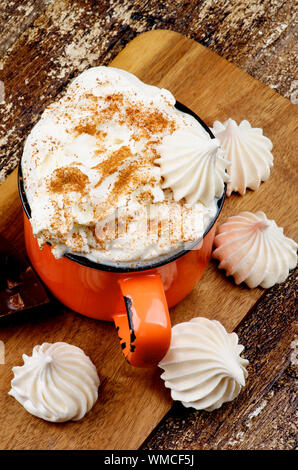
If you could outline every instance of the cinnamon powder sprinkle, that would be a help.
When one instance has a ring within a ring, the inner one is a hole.
[[[156,110],[152,111],[144,111],[140,109],[133,107],[126,107],[126,121],[131,125],[140,129],[143,129],[153,134],[162,132],[167,129],[174,132],[176,126],[174,121],[168,119],[160,112]]]
[[[62,167],[55,170],[49,184],[49,189],[54,193],[68,193],[72,191],[81,193],[82,194],[85,190],[86,186],[89,182],[89,177],[80,170],[78,168],[69,166],[70,167]]]
[[[132,156],[131,149],[127,146],[123,146],[112,153],[107,160],[106,160],[91,168],[93,169],[97,169],[101,171],[101,176],[95,187],[98,187],[104,179],[118,170],[121,165],[128,159]]]
[[[79,125],[74,128],[74,130],[78,135],[86,133],[92,136],[96,135],[97,131],[97,129],[96,124],[93,124],[87,123],[83,125]]]

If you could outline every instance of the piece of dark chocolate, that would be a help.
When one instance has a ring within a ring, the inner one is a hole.
[[[25,258],[15,255],[12,247],[5,238],[0,235],[0,318],[19,311],[26,312],[32,309],[46,304],[50,301],[46,292],[41,282]]]

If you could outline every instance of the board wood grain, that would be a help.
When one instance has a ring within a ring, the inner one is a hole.
[[[0,449],[137,449],[171,406],[171,400],[159,377],[160,370],[141,370],[130,367],[123,359],[116,334],[112,324],[91,320],[74,313],[54,301],[51,306],[29,317],[16,316],[0,324],[0,339],[5,342],[6,364],[0,366]],[[296,121],[296,109],[290,102],[228,62],[197,43],[177,33],[157,30],[142,34],[133,40],[116,58],[110,65],[128,70],[146,82],[170,89],[177,99],[195,111],[210,126],[215,119],[224,120],[231,117],[238,121],[246,118],[256,127],[263,127],[265,134],[273,140],[275,163],[270,179],[256,192],[249,191],[245,197],[233,195],[226,202],[221,216],[221,220],[242,210],[263,211],[285,229],[286,235],[294,237],[296,228],[293,222],[296,216],[297,198],[294,191],[296,181],[294,151],[294,133]],[[44,342],[66,341],[83,348],[97,367],[101,381],[98,403],[80,423],[51,424],[30,416],[15,400],[7,395],[12,377],[11,367],[22,363],[21,357],[23,353],[30,354],[34,345]],[[250,290],[244,286],[237,287],[218,270],[215,262],[211,262],[202,278],[190,295],[171,311],[172,324],[200,315],[220,320],[229,331],[233,330],[247,314],[264,292],[260,289]],[[0,232],[10,238],[18,250],[23,250],[22,219],[16,184],[16,174],[14,171],[0,188]]]

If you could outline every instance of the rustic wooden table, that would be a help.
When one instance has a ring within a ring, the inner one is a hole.
[[[10,84],[5,90],[5,101],[0,108],[0,182],[18,164],[23,141],[45,106],[55,98],[73,77],[88,67],[97,64],[108,64],[129,41],[139,33],[153,29],[172,29],[195,39],[232,62],[294,102],[297,98],[298,82],[295,78],[295,44],[294,1],[274,0],[208,0],[202,1],[114,0],[110,1],[76,0],[3,0],[0,6],[0,80]],[[250,360],[250,382],[237,403],[232,403],[211,414],[193,411],[176,404],[141,447],[148,449],[295,449],[297,431],[295,424],[295,367],[297,363],[297,341],[295,337],[295,302],[296,276],[294,271],[286,282],[266,291],[258,304],[238,329],[241,343],[245,345],[245,356]],[[24,91],[21,96],[12,94],[16,81],[23,80]],[[44,91],[38,102],[38,110],[31,97],[38,93],[40,82]]]

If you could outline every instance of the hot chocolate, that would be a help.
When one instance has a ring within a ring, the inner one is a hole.
[[[84,72],[73,81],[62,98],[47,108],[26,141],[22,161],[24,185],[32,215],[31,222],[34,234],[41,247],[47,242],[51,242],[53,255],[60,258],[66,252],[81,254],[92,260],[108,264],[115,263],[138,263],[155,261],[173,253],[201,237],[208,223],[216,211],[216,198],[221,196],[228,177],[225,171],[227,163],[222,157],[218,139],[212,139],[196,119],[175,109],[175,99],[169,91],[145,84],[128,72],[108,67],[95,67]]]

